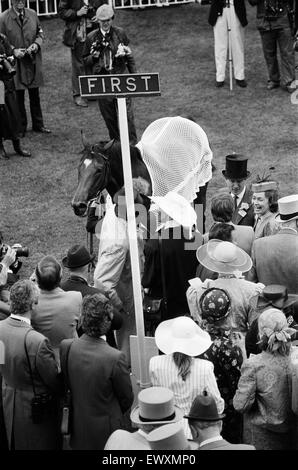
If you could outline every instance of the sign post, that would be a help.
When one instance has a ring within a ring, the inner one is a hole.
[[[148,368],[146,363],[144,325],[141,284],[135,212],[131,164],[126,103],[126,96],[155,96],[160,95],[158,74],[146,74],[115,75],[99,75],[83,76],[79,77],[81,94],[83,98],[94,97],[114,96],[117,100],[122,159],[127,210],[128,232],[130,252],[134,299],[137,338],[137,343],[139,358],[140,376],[140,387],[143,388],[150,386],[149,374]]]

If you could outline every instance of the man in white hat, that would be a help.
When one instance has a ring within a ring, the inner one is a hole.
[[[150,450],[150,445],[147,439],[148,433],[161,426],[172,423],[180,422],[183,416],[183,412],[178,407],[174,405],[174,394],[170,389],[163,387],[151,387],[141,391],[138,395],[138,404],[131,412],[130,418],[134,426],[140,428],[135,432],[131,433],[120,429],[113,432],[110,436],[105,445],[104,450]]]
[[[249,280],[256,282],[259,281],[266,285],[275,284],[284,285],[290,294],[298,294],[298,220],[298,194],[284,197],[278,200],[279,215],[276,217],[276,221],[281,224],[279,232],[273,235],[255,240],[252,250],[252,256],[253,266],[249,274]]]
[[[109,5],[104,4],[97,9],[95,19],[99,26],[97,30],[91,32],[87,37],[83,52],[83,58],[86,69],[86,71],[96,75],[136,73],[136,66],[134,57],[129,46],[129,41],[128,37],[123,29],[119,27],[113,26],[114,14],[113,8]],[[120,140],[118,121],[118,117],[117,98],[108,96],[99,98],[98,101],[99,108],[108,130],[110,139]],[[137,138],[131,100],[130,98],[126,98],[129,136],[130,143],[134,146],[137,142]]]

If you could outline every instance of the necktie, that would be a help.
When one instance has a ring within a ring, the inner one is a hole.
[[[237,203],[238,197],[237,195],[234,195],[234,209],[236,212],[238,205]]]
[[[21,24],[23,24],[24,14],[23,12],[20,12],[19,17]]]
[[[260,220],[260,219],[259,215],[256,219],[254,226],[254,231],[255,231],[258,224]]]

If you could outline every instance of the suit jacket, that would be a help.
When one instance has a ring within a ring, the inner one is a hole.
[[[41,424],[33,424],[31,417],[31,401],[34,395],[24,344],[26,334],[26,345],[31,366],[36,393],[57,394],[60,388],[60,382],[58,376],[58,368],[52,348],[47,338],[33,329],[25,322],[10,317],[0,322],[0,339],[3,343],[5,348],[5,364],[0,366],[0,371],[3,377],[2,386],[3,407],[5,423],[9,446],[11,448],[13,439],[15,450],[53,450],[58,448],[57,438],[58,434],[57,415],[54,410]]]
[[[72,396],[73,413],[71,439],[70,443],[73,450],[102,450],[110,434],[116,430],[124,427],[123,415],[131,406],[133,402],[133,395],[129,372],[124,353],[112,348],[102,338],[96,339],[85,334],[73,341],[69,350],[67,370]],[[60,349],[62,371],[65,376],[66,352],[72,340],[63,340]]]
[[[77,333],[76,330],[81,313],[82,297],[81,292],[64,292],[61,288],[57,288],[50,291],[41,290],[38,300],[38,303],[35,307],[31,319],[33,327],[49,339],[54,350],[57,359],[59,362],[59,348],[60,342],[64,339],[77,337]]]
[[[215,26],[218,16],[221,16],[223,11],[224,1],[218,0],[212,0],[210,8],[209,13],[208,21],[211,26]],[[245,0],[234,0],[234,6],[235,12],[242,26],[244,27],[248,24],[246,14]]]
[[[252,194],[250,190],[246,187],[244,194],[244,195],[237,208],[238,209],[234,211],[232,218],[232,222],[237,225],[247,225],[253,227],[255,222],[254,211],[251,201]],[[242,204],[248,204],[248,209],[241,209]]]
[[[259,281],[266,285],[274,284],[278,284],[286,286],[289,293],[298,294],[298,234],[285,228],[280,230],[277,234],[257,239],[253,242],[252,255],[253,266],[247,278],[253,282]]]
[[[278,225],[275,220],[276,214],[271,212],[266,213],[254,228],[254,231],[255,239],[263,237],[272,235],[278,232]]]
[[[138,431],[132,433],[124,430],[115,430],[109,438],[105,445],[104,450],[108,451],[115,450],[149,450],[151,449],[149,444],[145,437]]]
[[[211,442],[199,447],[199,450],[256,450],[254,446],[250,445],[242,444],[232,444],[227,441],[223,439],[217,441]]]
[[[252,227],[245,225],[235,225],[234,223],[230,223],[234,226],[234,230],[232,233],[232,241],[236,244],[248,254],[251,255],[252,245],[255,237],[254,232]],[[203,236],[203,242],[206,243],[209,241],[209,233],[205,233]],[[203,278],[197,274],[203,281],[208,277]],[[214,279],[218,277],[209,277],[210,278]],[[206,272],[210,271],[205,268]]]

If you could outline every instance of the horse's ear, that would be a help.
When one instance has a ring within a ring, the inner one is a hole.
[[[85,136],[83,129],[81,129],[81,138],[84,149],[85,148],[88,146],[88,143]]]
[[[104,149],[105,151],[109,149],[114,144],[115,140],[116,139],[113,139],[111,140],[104,145]]]

